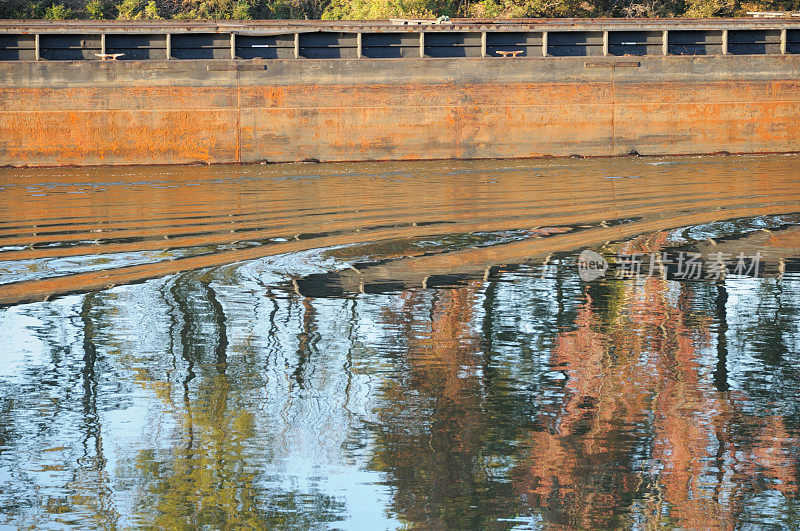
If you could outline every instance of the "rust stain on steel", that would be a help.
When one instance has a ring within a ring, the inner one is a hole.
[[[626,154],[634,150],[641,154],[668,154],[730,152],[784,152],[800,150],[800,80],[680,82],[608,82],[432,84],[311,84],[202,87],[194,86],[98,86],[67,88],[0,88],[0,165],[60,165],[247,162],[316,160],[331,161],[390,159],[492,158],[578,155],[603,156]]]

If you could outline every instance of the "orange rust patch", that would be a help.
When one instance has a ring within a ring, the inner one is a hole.
[[[108,87],[0,89],[0,164],[18,165],[103,164],[321,160],[326,161],[385,159],[489,158],[580,155],[603,156],[624,154],[634,151],[643,154],[800,151],[800,81],[746,81],[667,83],[602,82],[582,83],[429,84],[317,85],[217,87]]]

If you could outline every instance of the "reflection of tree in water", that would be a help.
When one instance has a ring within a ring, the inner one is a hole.
[[[342,511],[340,504],[328,497],[314,492],[309,494],[265,488],[259,485],[261,460],[270,459],[267,450],[254,441],[254,412],[247,396],[257,372],[247,356],[236,356],[230,360],[225,311],[211,282],[211,272],[178,275],[164,296],[172,310],[173,330],[180,339],[174,348],[179,349],[187,368],[182,384],[182,404],[173,409],[181,428],[168,451],[146,450],[139,453],[136,466],[144,476],[146,487],[139,501],[137,522],[141,524],[167,528],[195,525],[215,528],[305,526],[336,519],[335,514]]]
[[[372,466],[390,473],[395,487],[394,511],[407,521],[433,528],[456,528],[479,527],[514,512],[516,503],[509,483],[495,476],[502,474],[500,457],[487,450],[491,443],[501,441],[505,434],[498,430],[493,413],[494,404],[486,396],[485,360],[481,353],[481,338],[470,328],[476,298],[474,289],[437,290],[430,301],[425,292],[407,293],[403,310],[386,317],[401,329],[407,351],[401,376],[386,383],[378,413],[380,421],[376,427],[377,449]]]
[[[348,409],[351,397],[376,410],[362,426],[358,406],[352,412],[354,426],[342,424],[361,456],[372,451],[370,467],[384,472],[394,495],[390,510],[409,524],[434,528],[504,527],[514,525],[501,519],[532,515],[547,523],[569,527],[628,527],[633,522],[706,528],[711,518],[722,527],[742,526],[777,513],[790,528],[796,498],[800,333],[799,288],[792,282],[763,281],[738,290],[727,283],[605,282],[582,288],[572,272],[550,279],[506,276],[452,290],[422,290],[391,297],[345,301],[352,327],[326,327],[333,314],[321,301],[232,298],[221,275],[195,271],[152,286],[162,299],[138,292],[167,332],[142,329],[123,292],[101,292],[80,298],[68,315],[39,316],[42,331],[70,325],[68,350],[48,339],[48,362],[25,374],[36,386],[14,404],[15,392],[5,390],[2,417],[5,464],[67,440],[74,451],[45,459],[66,464],[57,488],[70,493],[60,498],[53,488],[41,497],[41,522],[80,518],[95,525],[115,525],[126,498],[117,491],[136,489],[135,526],[308,527],[337,521],[346,509],[340,500],[312,488],[301,491],[265,473],[284,474],[272,460],[287,448],[285,431],[256,425],[255,418],[271,420],[258,401],[282,402],[261,392],[268,370],[286,382],[281,396],[301,409],[319,392]],[[101,424],[138,387],[161,401],[148,413],[162,431],[151,437],[155,444],[134,444],[136,471],[112,469],[115,427]],[[241,334],[255,320],[237,304],[262,304],[262,335],[251,344]],[[370,383],[383,382],[370,396],[357,382],[369,365]],[[20,433],[50,442],[26,451]],[[319,387],[319,382],[342,373],[342,386]],[[39,487],[36,477],[20,475],[20,483],[32,491]],[[39,503],[37,496],[11,486],[28,503]],[[344,334],[335,342],[328,341],[332,329]],[[303,429],[324,431],[308,423]]]
[[[78,465],[73,472],[73,478],[67,487],[79,493],[72,500],[73,505],[84,506],[88,511],[93,524],[99,526],[112,527],[116,525],[119,515],[114,508],[110,498],[112,492],[103,449],[102,430],[98,409],[98,387],[97,370],[98,354],[95,339],[97,332],[97,323],[103,319],[103,308],[95,309],[94,304],[97,294],[91,293],[84,296],[80,312],[80,320],[83,331],[83,366],[81,371],[82,389],[82,420],[79,431],[83,434],[83,454],[77,461]]]
[[[48,355],[46,364],[31,367],[25,374],[27,382],[21,386],[25,392],[4,387],[0,402],[15,406],[8,409],[9,418],[0,420],[12,432],[18,422],[22,428],[18,434],[27,436],[17,441],[0,441],[0,454],[9,451],[6,456],[21,460],[13,467],[16,493],[14,507],[1,508],[4,515],[25,514],[28,507],[40,504],[43,512],[27,516],[34,518],[32,527],[45,527],[55,524],[65,525],[78,521],[93,527],[115,527],[121,515],[113,499],[113,480],[109,472],[103,435],[100,381],[109,389],[118,390],[113,371],[98,349],[97,338],[108,315],[107,301],[114,295],[91,293],[80,298],[73,307],[33,307],[26,309],[37,318]],[[42,489],[31,461],[53,474],[49,479],[57,488]],[[34,476],[27,476],[32,468]],[[3,493],[9,495],[4,484]]]
[[[513,527],[510,518],[527,511],[525,499],[515,492],[511,475],[514,458],[519,452],[518,442],[535,424],[539,407],[538,383],[542,373],[548,371],[543,354],[562,326],[568,327],[574,318],[571,300],[575,286],[564,287],[562,276],[553,268],[548,268],[548,278],[533,278],[530,271],[521,271],[518,283],[493,279],[486,282],[474,282],[464,288],[405,293],[403,307],[386,311],[383,320],[391,325],[403,356],[397,359],[398,374],[383,385],[376,427],[376,453],[371,466],[389,473],[395,493],[393,510],[404,520],[425,528]],[[536,326],[532,329],[521,330],[523,319]]]
[[[712,305],[707,313],[696,309],[698,299],[724,305],[724,295],[698,295],[691,284],[681,284],[677,300],[669,295],[669,283],[653,277],[640,286],[628,282],[620,293],[608,292],[606,298],[588,296],[576,321],[577,329],[563,333],[552,353],[552,364],[565,367],[568,377],[563,401],[557,410],[541,412],[547,430],[531,432],[532,450],[516,469],[516,487],[532,507],[541,507],[548,522],[585,528],[629,526],[633,517],[655,524],[671,524],[686,528],[703,528],[713,521],[724,527],[734,527],[743,515],[749,498],[768,489],[790,497],[796,490],[796,457],[789,451],[794,442],[784,419],[777,415],[752,415],[743,407],[751,398],[739,392],[720,390],[721,367],[707,371],[700,358],[709,351]],[[616,315],[610,319],[602,315],[610,310]]]
[[[557,281],[548,292],[554,299],[547,316],[541,301],[510,298],[497,303],[497,284],[489,282],[483,290],[483,323],[473,323],[480,308],[477,284],[461,289],[405,293],[403,308],[385,311],[384,321],[392,325],[404,355],[397,359],[398,375],[383,385],[372,467],[387,472],[395,491],[393,511],[406,521],[423,527],[442,528],[501,526],[516,515],[533,515],[550,524],[579,528],[626,527],[635,522],[691,528],[707,527],[710,521],[728,529],[748,521],[748,513],[764,516],[748,502],[763,495],[784,499],[790,516],[797,492],[798,460],[794,449],[799,423],[791,405],[770,411],[771,401],[791,400],[799,393],[779,377],[769,392],[759,380],[765,366],[784,373],[797,363],[796,359],[771,360],[766,354],[791,351],[791,316],[798,316],[797,299],[760,284],[757,298],[777,307],[773,315],[760,309],[752,324],[731,323],[730,304],[725,283],[674,283],[651,277],[641,284],[615,281],[589,286],[582,295]],[[519,381],[509,388],[509,359],[498,354],[513,343],[524,352],[515,362],[526,359],[525,342],[546,353],[547,367],[531,376],[541,383],[520,394]],[[535,305],[534,315],[553,328],[555,345],[503,329],[498,311],[523,313]],[[730,346],[748,343],[760,365],[733,385],[729,382]],[[575,313],[569,298],[585,300]]]

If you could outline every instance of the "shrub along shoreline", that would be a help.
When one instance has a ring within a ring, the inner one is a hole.
[[[200,20],[231,19],[236,20],[259,19],[382,19],[403,17],[426,18],[444,15],[454,17],[528,18],[545,17],[706,17],[745,16],[748,11],[800,11],[800,0],[765,0],[753,2],[742,2],[738,0],[0,0],[0,19],[121,19],[126,20],[157,19]]]

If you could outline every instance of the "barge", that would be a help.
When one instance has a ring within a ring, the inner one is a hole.
[[[27,166],[449,159],[733,153],[800,152],[800,19],[787,17],[750,19],[611,19],[399,21],[245,21],[241,22],[5,21],[0,24],[0,165]]]

